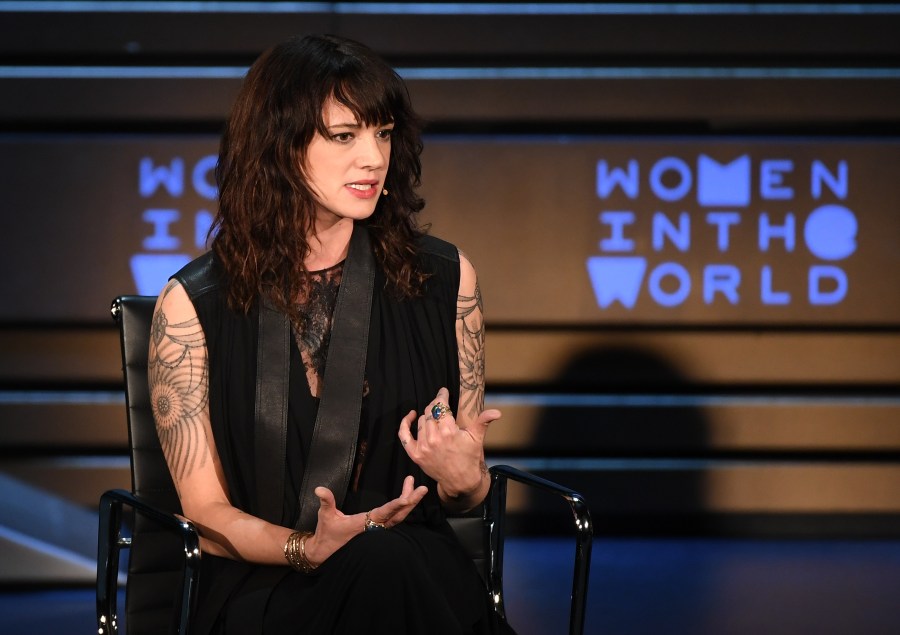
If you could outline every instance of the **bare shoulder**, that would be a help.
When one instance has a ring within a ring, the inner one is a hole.
[[[460,278],[457,300],[457,320],[464,320],[475,317],[479,323],[481,321],[483,308],[480,288],[475,268],[470,259],[463,252],[459,250]]]
[[[194,306],[181,283],[174,279],[169,281],[158,297],[156,305],[156,312],[162,311],[173,317],[186,318],[191,318],[196,317],[196,311]]]
[[[475,297],[476,291],[478,284],[476,270],[471,260],[462,250],[458,250],[460,266],[460,274],[459,295],[465,297]]]

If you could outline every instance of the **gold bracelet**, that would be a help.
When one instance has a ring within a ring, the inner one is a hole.
[[[305,547],[307,539],[313,535],[313,532],[293,532],[288,538],[284,546],[284,555],[286,560],[291,567],[296,570],[308,574],[315,570],[317,566],[312,564],[306,554]]]

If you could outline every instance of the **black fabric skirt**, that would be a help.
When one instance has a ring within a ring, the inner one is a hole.
[[[402,524],[391,529],[361,533],[330,558],[314,574],[304,574],[282,567],[260,567],[232,593],[218,621],[216,632],[226,635],[246,635],[252,633],[267,635],[356,635],[363,634],[494,635],[513,632],[500,624],[490,604],[484,584],[472,563],[455,540],[423,525]]]

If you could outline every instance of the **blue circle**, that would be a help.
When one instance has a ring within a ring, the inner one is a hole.
[[[856,251],[856,237],[858,229],[858,222],[852,211],[840,205],[830,204],[815,209],[807,218],[804,229],[804,238],[807,246],[811,253],[824,260],[838,260],[848,257]]]

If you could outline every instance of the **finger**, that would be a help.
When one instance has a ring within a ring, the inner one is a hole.
[[[423,485],[415,488],[408,498],[406,504],[400,509],[400,513],[402,513],[404,518],[418,505],[427,493],[429,489]]]
[[[425,485],[414,486],[414,480],[412,476],[408,476],[404,482],[404,491],[402,496],[398,499],[396,499],[402,506],[412,508],[422,499],[429,489]],[[410,490],[407,493],[407,483]]]
[[[336,508],[336,502],[333,493],[327,488],[320,486],[315,488],[314,493],[319,498],[320,504],[320,512],[330,509]]]
[[[388,522],[385,523],[387,526],[392,527],[403,522],[409,515],[412,511],[416,505],[409,505],[398,509],[396,512],[392,514]]]
[[[416,487],[408,498],[409,503],[408,504],[410,509],[416,506],[424,497],[427,494],[428,490],[427,486],[421,485]]]
[[[427,408],[425,413],[429,418],[434,419],[431,415],[432,409],[437,403],[443,403],[444,405],[448,405],[449,399],[449,390],[445,387],[441,387],[438,391],[435,398],[430,403]]]
[[[373,511],[370,516],[386,519],[383,521],[389,528],[402,522],[424,497],[429,489],[425,486],[417,486],[403,503],[399,498],[389,502]]]
[[[444,417],[439,421],[433,419],[430,413],[419,416],[417,423],[416,445],[415,449],[417,457],[421,457],[431,451],[441,436],[441,426],[445,426],[450,417]]]
[[[422,499],[427,494],[428,490],[427,486],[421,485],[414,488],[414,480],[412,476],[408,476],[404,482],[404,489],[403,493],[398,501],[402,503],[403,506],[411,508],[415,507]],[[408,485],[409,491],[407,491],[407,483]]]
[[[401,420],[398,432],[398,437],[409,455],[409,452],[415,447],[415,440],[413,437],[411,430],[411,424],[416,418],[416,412],[412,410]]]
[[[408,475],[404,480],[400,496],[400,500],[408,500],[409,496],[413,491],[414,487],[414,478],[412,475]]]
[[[496,409],[489,409],[481,412],[476,419],[473,426],[471,425],[466,428],[475,437],[482,441],[486,434],[487,430],[491,423],[498,420],[502,417],[502,413]]]
[[[418,443],[422,442],[427,443],[429,431],[429,422],[436,423],[431,416],[430,413],[419,416],[417,420],[417,432],[416,439]]]
[[[389,517],[404,507],[414,507],[427,492],[427,487],[423,485],[414,488],[414,478],[411,474],[404,478],[401,495],[397,498],[390,501],[376,509]]]
[[[408,497],[412,492],[414,488],[414,481],[412,476],[410,474],[404,479],[399,497],[394,500],[402,504],[406,504]]]
[[[481,423],[486,426],[494,421],[499,420],[502,416],[501,411],[496,409],[489,409],[485,410],[477,417],[476,422]]]

